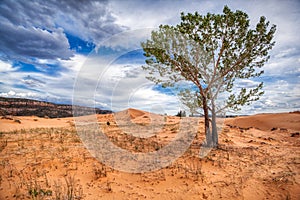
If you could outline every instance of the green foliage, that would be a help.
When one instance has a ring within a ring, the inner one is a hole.
[[[187,14],[181,13],[181,23],[175,26],[161,25],[157,31],[153,31],[150,39],[141,44],[147,58],[146,61],[147,65],[142,68],[150,73],[147,78],[157,84],[162,84],[163,87],[175,87],[182,81],[185,85],[192,84],[198,89],[188,89],[181,84],[179,88],[181,89],[180,95],[183,101],[191,110],[191,112],[195,112],[196,108],[202,107],[211,111],[212,107],[213,101],[217,99],[220,93],[227,93],[226,99],[226,104],[215,111],[216,113],[224,109],[230,109],[238,110],[242,106],[258,100],[262,93],[263,82],[258,84],[252,88],[243,88],[238,92],[234,91],[235,80],[258,77],[264,72],[261,69],[271,56],[267,55],[274,45],[273,39],[276,27],[268,22],[265,17],[261,17],[255,28],[251,29],[248,15],[241,11],[231,11],[226,5],[223,10],[223,14],[215,14],[199,15],[197,12],[193,14],[189,13]]]

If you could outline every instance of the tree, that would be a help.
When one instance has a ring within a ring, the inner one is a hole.
[[[181,117],[186,117],[186,112],[181,110],[175,115],[178,117],[183,118]]]
[[[201,111],[205,120],[206,146],[218,146],[218,137],[216,121],[217,115],[223,111],[228,109],[239,110],[241,106],[250,104],[252,102],[258,100],[264,92],[261,90],[263,86],[262,82],[250,88],[243,87],[238,91],[234,86],[236,82],[245,79],[258,77],[265,72],[261,69],[270,57],[269,52],[275,44],[273,39],[276,29],[275,25],[270,26],[270,23],[263,15],[255,27],[251,28],[249,18],[247,14],[238,10],[234,12],[225,6],[222,14],[213,14],[209,13],[203,16],[196,13],[181,14],[181,23],[175,26],[164,25],[160,25],[158,30],[152,31],[151,38],[141,43],[146,59],[146,65],[142,68],[150,73],[146,78],[157,84],[161,84],[162,87],[174,87],[180,90],[179,95],[184,104],[189,108],[192,114]]]

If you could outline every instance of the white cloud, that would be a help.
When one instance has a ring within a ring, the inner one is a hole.
[[[162,114],[166,112],[174,115],[180,107],[180,104],[176,98],[176,97],[165,94],[153,89],[154,84],[145,78],[145,73],[138,64],[117,64],[106,60],[104,61],[98,57],[90,56],[86,61],[78,73],[74,90],[73,100],[75,104],[82,104],[90,106],[99,105],[106,106],[106,109],[110,109],[114,111],[118,111],[126,109],[130,107],[151,111],[158,111]]]
[[[15,96],[17,94],[13,91],[10,91],[6,94],[8,95]]]
[[[10,92],[4,93],[6,92],[2,92],[1,91],[0,96],[4,97],[19,98],[35,98],[39,97],[39,95],[33,92],[16,92],[12,90],[8,91]]]
[[[116,19],[116,23],[121,25],[125,25],[131,29],[150,28],[157,28],[161,24],[177,24],[180,20],[180,12],[193,12],[197,11],[201,13],[206,14],[207,12],[222,11],[223,5],[218,2],[216,4],[210,1],[174,1],[170,0],[158,1],[146,0],[142,1],[136,0],[130,1],[109,1],[109,5],[113,14]]]
[[[280,50],[277,54],[274,55],[274,58],[280,58],[289,57],[289,56],[294,54],[297,53],[297,49],[293,47],[293,48],[284,49]]]
[[[270,60],[268,63],[267,62],[263,68],[264,72],[265,70],[265,75],[270,76],[283,76],[292,75],[290,76],[296,75],[295,73],[299,72],[300,64],[297,60],[298,58],[298,56],[287,56],[285,57],[275,58]],[[300,49],[299,51],[299,57],[300,55]]]
[[[79,71],[86,60],[87,58],[88,57],[80,54],[73,54],[75,55],[68,60],[63,60],[59,59],[58,61],[60,62],[58,64],[67,69],[73,71],[77,72]]]
[[[97,43],[97,47],[106,47],[110,48],[114,50],[121,51],[125,49],[127,52],[131,50],[140,49],[141,49],[141,47],[140,43],[144,41],[149,38],[150,38],[151,32],[155,29],[153,28],[138,28],[136,29],[129,30],[121,33],[116,34],[108,38],[107,40]]]
[[[300,109],[300,81],[294,82],[296,83],[291,83],[285,80],[278,80],[273,82],[266,82],[264,89],[265,93],[259,101],[255,102],[250,106],[245,106],[242,111],[237,113],[244,114],[252,114],[264,112],[269,113],[283,112],[287,112],[296,110]]]
[[[2,61],[1,59],[0,62],[0,73],[11,72],[17,70],[17,68],[14,68],[11,63]]]
[[[77,74],[81,67],[81,66],[85,61],[86,57],[82,55],[74,54],[76,55],[69,60],[59,60],[58,63],[61,67],[66,69],[60,71],[55,76],[51,76],[46,73],[34,72],[28,72],[24,71],[16,70],[12,73],[0,73],[0,80],[4,83],[0,85],[0,96],[13,97],[33,98],[42,100],[46,100],[56,102],[64,102],[71,103],[74,82]],[[10,65],[9,69],[13,67]]]
[[[257,86],[261,83],[259,81],[255,81],[250,79],[240,79],[236,81],[235,84],[235,88],[252,88]]]

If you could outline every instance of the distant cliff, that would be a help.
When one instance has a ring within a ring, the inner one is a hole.
[[[72,105],[62,104],[56,104],[48,102],[19,98],[10,98],[0,97],[0,116],[8,115],[21,116],[33,116],[55,118],[69,117],[73,116],[73,110]],[[86,115],[95,113],[100,114],[104,114],[113,113],[109,110],[103,110],[96,108],[87,107],[81,106],[76,106],[76,116]]]

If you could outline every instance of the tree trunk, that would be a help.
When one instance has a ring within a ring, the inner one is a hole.
[[[215,107],[214,100],[212,100],[212,118],[211,122],[212,126],[212,145],[215,147],[219,146],[218,145],[218,132],[217,127]]]
[[[204,113],[205,127],[206,140],[206,144],[208,147],[212,146],[213,142],[211,133],[210,132],[210,124],[209,113],[208,108],[207,101],[206,97],[203,96],[203,101],[202,99]]]
[[[215,107],[214,100],[212,100],[211,120],[210,121],[209,115],[209,111],[207,103],[207,99],[204,97],[202,101],[203,105],[204,114],[205,124],[206,143],[206,145],[209,147],[217,147],[218,145],[218,139],[217,120],[215,109]],[[211,122],[211,127],[210,125]]]

